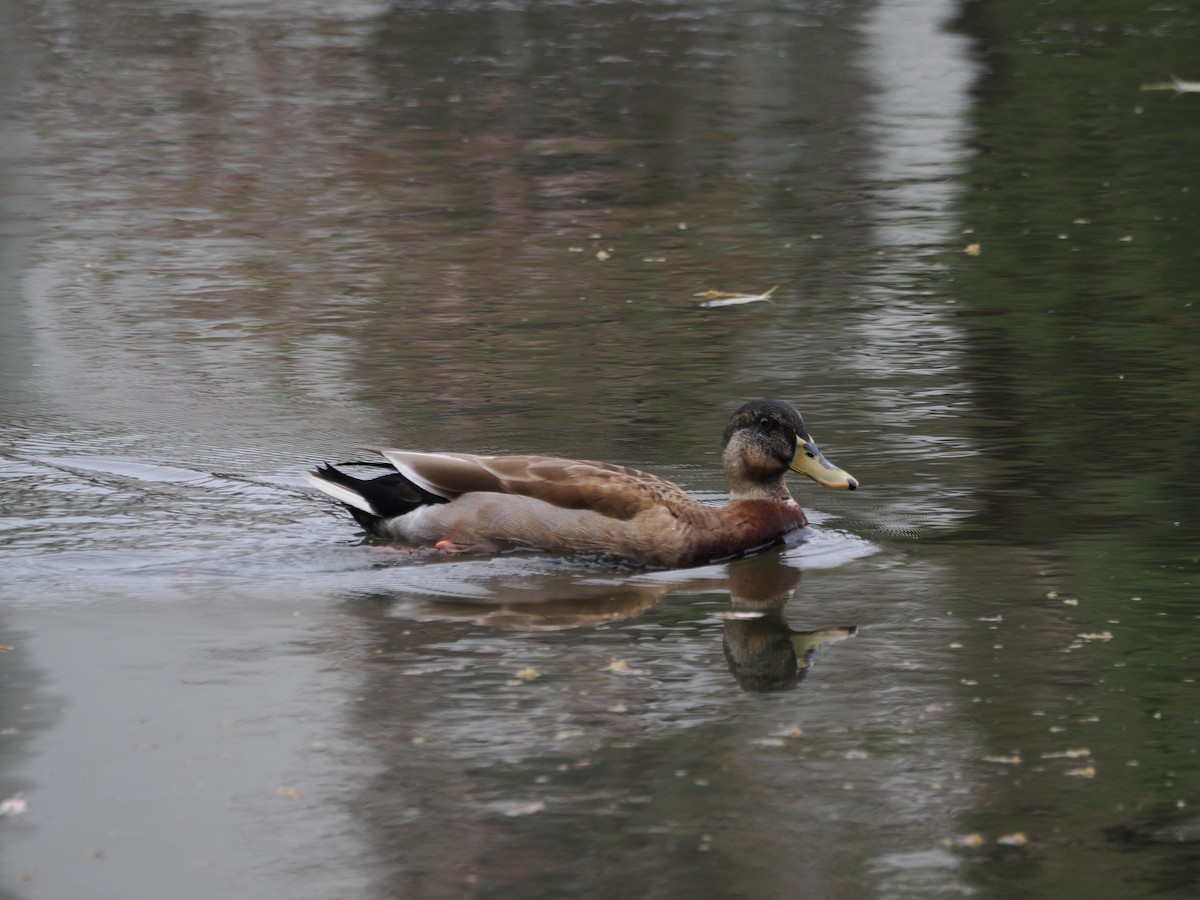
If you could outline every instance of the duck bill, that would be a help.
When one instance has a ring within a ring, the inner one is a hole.
[[[846,472],[828,462],[818,448],[812,438],[797,437],[797,447],[795,455],[789,468],[793,471],[810,478],[824,487],[854,490],[858,487],[858,481]]]

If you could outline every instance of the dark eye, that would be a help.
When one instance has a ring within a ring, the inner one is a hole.
[[[758,425],[763,428],[771,428],[774,424],[773,420],[768,417],[763,416],[758,421]]]

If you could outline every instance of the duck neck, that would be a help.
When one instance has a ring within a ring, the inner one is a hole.
[[[744,457],[738,454],[727,453],[725,455],[724,466],[731,500],[762,500],[779,503],[794,502],[787,487],[782,473],[765,477],[761,471],[749,472]]]
[[[756,500],[777,503],[795,503],[782,478],[772,482],[737,480],[730,478],[730,501]]]

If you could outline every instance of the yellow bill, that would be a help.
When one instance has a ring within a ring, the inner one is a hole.
[[[796,452],[789,468],[793,471],[808,477],[824,487],[854,490],[858,487],[858,481],[846,472],[828,462],[810,437],[798,436]]]

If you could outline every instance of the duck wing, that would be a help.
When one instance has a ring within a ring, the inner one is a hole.
[[[422,489],[451,500],[462,494],[477,492],[501,493],[531,497],[564,509],[587,509],[613,518],[630,519],[647,510],[659,508],[673,509],[696,503],[680,487],[662,478],[631,468],[607,463],[540,456],[483,456],[455,453],[428,453],[376,447],[363,447],[381,455],[405,477]]]

